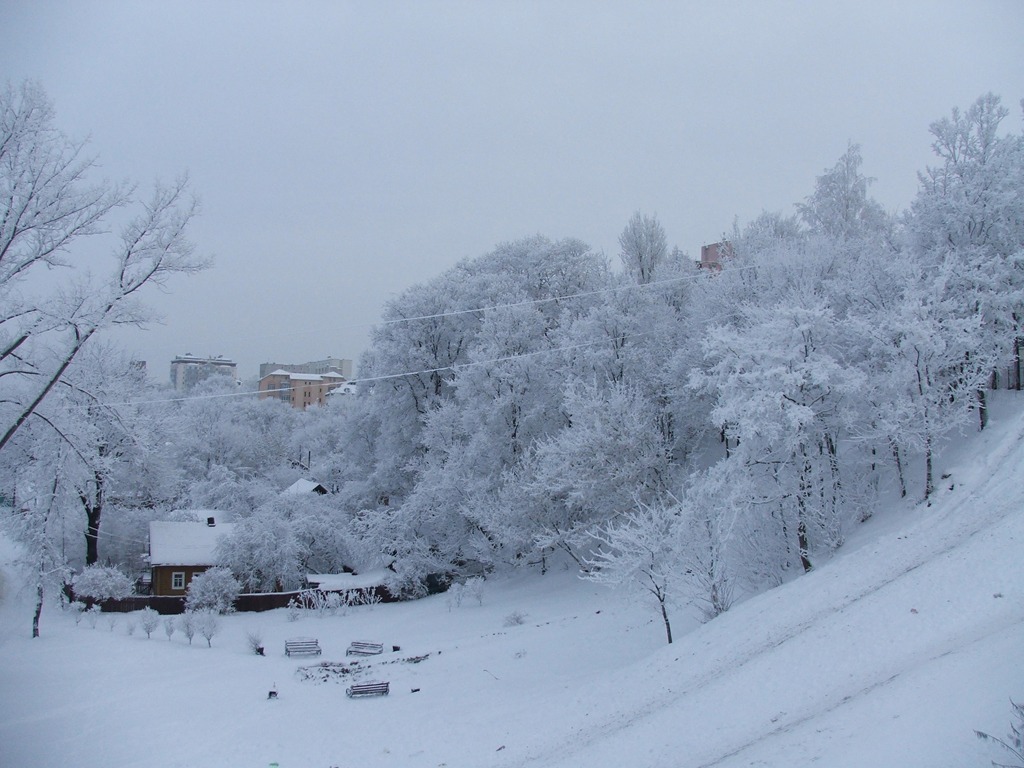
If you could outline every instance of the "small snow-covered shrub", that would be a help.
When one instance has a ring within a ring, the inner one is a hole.
[[[135,617],[129,615],[126,620],[126,634],[129,636],[133,636],[137,625]]]
[[[72,614],[76,625],[80,624],[87,606],[82,602],[77,600],[70,603],[68,607]]]
[[[163,625],[165,633],[169,641],[170,641],[177,627],[177,623],[174,616],[166,616],[163,621]]]
[[[509,627],[518,626],[524,624],[526,620],[526,614],[518,610],[516,610],[505,617],[504,624],[505,627]]]
[[[470,577],[463,586],[464,599],[470,599],[475,601],[478,605],[482,605],[483,600],[484,580],[482,577]]]
[[[330,592],[327,596],[327,609],[330,615],[333,616],[337,615],[339,609],[343,609],[345,606],[345,602],[341,593],[337,592]]]
[[[327,612],[330,602],[328,593],[316,588],[303,590],[292,600],[296,602],[297,606],[302,609],[308,611],[315,611],[321,618]]]
[[[484,580],[482,577],[471,577],[462,582],[453,582],[448,589],[446,593],[446,601],[449,611],[454,607],[461,607],[464,601],[469,600],[475,601],[478,605],[482,605]]]
[[[216,610],[209,609],[196,612],[196,625],[199,632],[208,643],[208,647],[212,647],[212,638],[218,631],[220,627],[219,614]]]
[[[381,603],[381,596],[375,588],[368,587],[350,591],[350,605],[355,606],[373,606]]]
[[[446,592],[446,605],[450,613],[454,607],[461,607],[462,602],[464,595],[464,584],[457,582],[453,582]]]
[[[119,617],[117,613],[107,613],[107,622],[109,630],[112,632],[116,626],[118,622]]]
[[[178,625],[182,632],[187,637],[190,646],[196,631],[196,617],[194,612],[186,610],[187,611],[178,617]]]
[[[90,627],[91,628],[95,629],[100,615],[100,606],[94,603],[85,613],[88,622]]]
[[[262,634],[258,629],[256,630],[248,631],[246,636],[249,649],[256,655],[264,655],[265,650],[263,643]]]
[[[193,611],[212,610],[218,613],[228,613],[234,611],[234,603],[241,589],[240,585],[228,569],[224,568],[212,568],[193,577],[189,585],[186,600],[186,611]]]
[[[99,601],[128,597],[132,594],[134,587],[132,580],[116,568],[94,565],[85,567],[73,580],[73,590],[78,598],[89,598]]]
[[[159,624],[160,620],[159,614],[151,608],[147,607],[139,611],[139,618],[142,628],[148,639]]]
[[[290,622],[294,622],[298,620],[301,614],[302,609],[298,601],[294,597],[289,600],[287,607],[287,620]]]

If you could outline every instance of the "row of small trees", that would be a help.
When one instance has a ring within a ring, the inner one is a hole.
[[[212,639],[219,629],[218,615],[232,612],[241,586],[227,568],[212,568],[192,578],[190,582],[185,601],[185,612],[177,617],[165,617],[163,624],[168,640],[179,629],[190,643],[198,632],[212,646]],[[86,567],[75,576],[71,585],[75,600],[70,606],[80,617],[84,614],[94,619],[104,601],[124,599],[134,593],[134,584],[119,568],[93,565]],[[148,639],[160,624],[160,615],[154,610],[148,607],[136,612],[139,622]]]

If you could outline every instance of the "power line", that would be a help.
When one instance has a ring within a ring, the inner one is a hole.
[[[466,314],[487,312],[499,309],[520,307],[596,296],[623,291],[658,287],[703,278],[703,275],[698,274],[665,279],[642,284],[632,283],[615,286],[611,288],[601,289],[538,299],[531,299],[508,303],[468,309],[447,311],[434,314],[416,316],[383,321],[378,324],[383,326],[423,320],[435,319]],[[741,267],[737,269],[748,269],[752,267]]]
[[[382,321],[379,326],[388,326],[412,322],[481,313],[508,308],[515,308],[603,295],[629,290],[656,288],[707,278],[699,273],[640,284],[632,283],[602,289],[467,309],[454,310]],[[355,382],[367,383],[428,374],[468,367],[498,363],[550,353],[571,350],[605,343],[607,339],[603,338],[591,342],[524,353],[486,360],[454,364],[415,371],[408,371],[369,377],[356,377]],[[106,407],[141,405],[246,397],[263,394],[274,394],[291,391],[290,387],[262,390],[251,390],[191,396],[128,401],[120,403],[105,403]],[[744,271],[757,268],[757,265],[731,267],[729,271]],[[634,338],[650,334],[630,334],[624,338]]]
[[[485,360],[454,363],[433,368],[367,377],[360,377],[352,382],[361,384],[436,373],[447,371],[457,372],[461,369],[512,361],[547,354],[596,346],[607,342],[609,338],[605,337],[594,341],[521,353]],[[103,407],[113,408],[142,405],[191,402],[202,400],[223,399],[286,392],[291,392],[290,387],[261,390],[248,390],[195,396],[126,401],[118,403],[102,403]],[[619,340],[638,338],[649,335],[651,331],[617,336]],[[84,405],[70,406],[76,409],[91,407]]]

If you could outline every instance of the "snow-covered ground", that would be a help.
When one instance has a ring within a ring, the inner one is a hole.
[[[356,608],[343,615],[289,619],[286,610],[225,617],[210,649],[200,636],[190,646],[179,631],[169,641],[160,627],[149,640],[138,627],[128,636],[124,615],[111,630],[104,615],[95,628],[49,606],[43,614],[41,639],[29,639],[31,604],[5,567],[0,608],[0,766],[7,768],[245,767],[318,768],[533,766],[812,766],[986,766],[1001,754],[974,737],[975,728],[1003,737],[1011,720],[1010,699],[1024,700],[1024,418],[1016,397],[1001,392],[992,428],[946,452],[939,469],[950,474],[930,509],[907,502],[881,510],[853,534],[838,556],[814,572],[752,599],[702,627],[676,617],[676,644],[666,646],[660,620],[644,601],[581,581],[567,570],[488,580],[482,601],[451,606],[444,595],[410,603]],[[387,652],[359,662],[356,672],[321,682],[301,679],[301,670],[325,661],[341,663],[352,640],[383,642]],[[388,697],[350,700],[344,690],[352,680],[390,680]],[[318,637],[323,657],[289,658],[283,654],[285,638]],[[268,655],[251,654],[245,636],[258,629]]]

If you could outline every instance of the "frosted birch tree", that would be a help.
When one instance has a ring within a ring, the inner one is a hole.
[[[618,519],[595,529],[592,534],[598,545],[593,555],[585,560],[585,578],[609,586],[623,586],[639,590],[651,598],[661,619],[669,645],[674,641],[669,610],[678,595],[679,586],[684,577],[681,562],[679,537],[680,515],[675,507],[661,503],[650,505],[639,505],[635,511],[625,512]]]
[[[146,285],[162,285],[174,274],[195,272],[205,266],[185,234],[197,208],[185,177],[168,186],[157,185],[148,200],[136,202],[134,188],[89,180],[96,165],[82,142],[71,141],[53,126],[54,109],[39,85],[27,81],[19,87],[8,86],[0,95],[0,388],[0,450],[4,450],[54,388],[81,351],[99,331],[120,324],[140,325],[153,317],[138,300]],[[122,229],[104,279],[93,278],[89,257],[82,253],[83,240],[101,234],[117,208],[139,208]],[[33,279],[39,271],[54,270],[64,279],[38,281]]]

